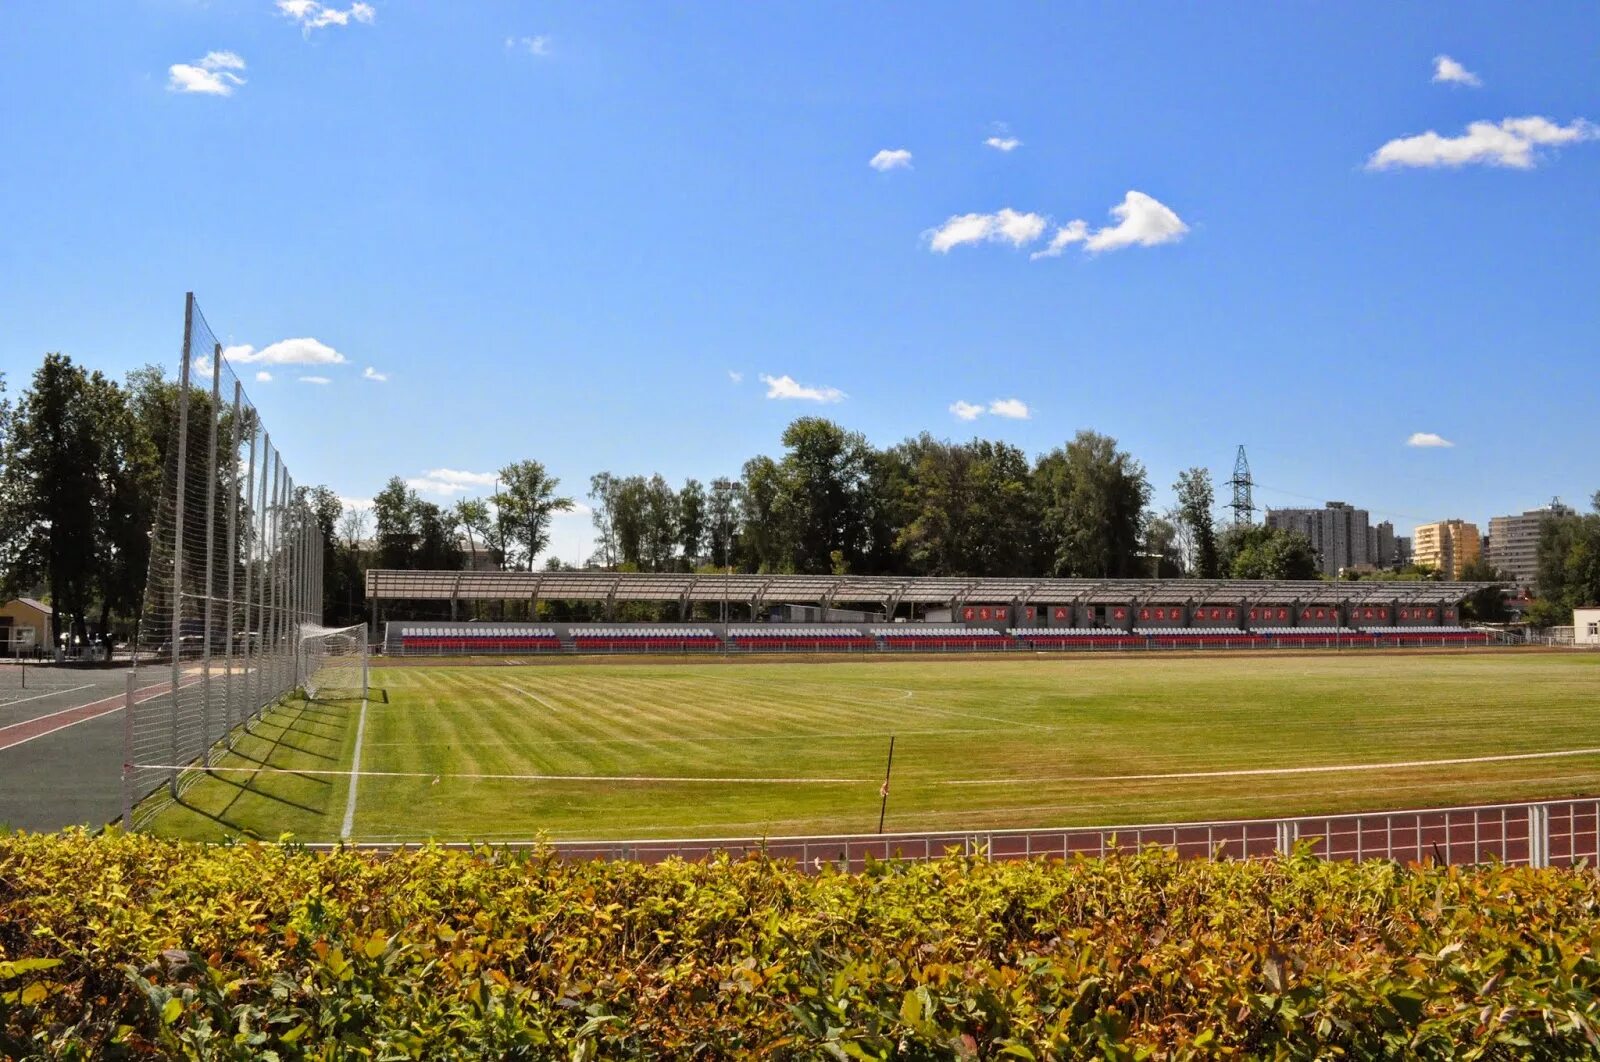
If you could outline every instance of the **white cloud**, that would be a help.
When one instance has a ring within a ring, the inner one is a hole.
[[[539,57],[548,57],[551,53],[551,37],[544,35],[509,37],[505,38],[505,47],[507,51],[523,52]]]
[[[376,370],[376,369],[368,365],[363,372],[363,378],[369,380],[377,382],[387,382],[389,378],[387,374]]]
[[[256,382],[263,383],[268,383],[272,382],[273,378],[272,374],[264,369],[256,373],[254,378]]]
[[[1093,253],[1135,245],[1152,246],[1180,239],[1189,229],[1174,211],[1147,194],[1131,189],[1125,195],[1123,202],[1110,210],[1112,216],[1117,219],[1117,224],[1101,228],[1088,236],[1084,243],[1085,249]]]
[[[1007,136],[990,136],[984,141],[985,145],[1003,153],[1009,153],[1022,144],[1018,138]]]
[[[1461,63],[1446,55],[1435,56],[1434,65],[1434,73],[1431,80],[1435,83],[1451,83],[1476,87],[1481,86],[1481,80],[1477,75],[1467,70]]]
[[[1032,414],[1027,404],[1017,398],[993,400],[989,405],[988,412],[993,415],[1009,419],[1028,420]]]
[[[306,375],[298,377],[298,381],[302,383],[317,385],[327,385],[331,383],[330,378],[324,376],[314,375]]]
[[[728,370],[728,376],[731,382],[735,384],[741,384],[745,375],[740,371]]]
[[[1454,447],[1454,443],[1437,434],[1429,432],[1415,432],[1406,441],[1406,445],[1410,447],[1427,448],[1445,448]]]
[[[373,499],[365,498],[338,496],[338,500],[344,509],[363,511],[370,510],[374,507]]]
[[[1018,248],[1037,239],[1047,227],[1045,216],[1034,213],[1021,213],[1008,207],[992,214],[970,214],[953,216],[940,226],[925,233],[931,250],[942,254],[961,244],[984,242],[1007,242]]]
[[[229,51],[212,51],[194,64],[176,63],[169,67],[168,89],[174,92],[231,96],[235,87],[247,83],[239,73],[246,68],[245,61],[236,53]]]
[[[1565,127],[1541,116],[1503,119],[1499,122],[1477,121],[1470,124],[1461,136],[1444,137],[1431,130],[1423,134],[1391,140],[1374,152],[1367,161],[1367,168],[1373,170],[1395,167],[1458,167],[1470,164],[1482,164],[1522,169],[1532,168],[1536,160],[1534,148],[1559,146],[1600,137],[1600,127],[1578,118]]]
[[[868,165],[876,170],[883,172],[899,168],[911,168],[912,152],[905,149],[881,149],[869,161]]]
[[[342,364],[347,360],[344,355],[316,339],[306,337],[281,340],[259,350],[248,344],[231,346],[224,349],[224,359],[237,364],[257,363],[271,365],[319,365]]]
[[[457,493],[467,493],[482,488],[493,488],[498,476],[491,472],[481,473],[443,468],[427,470],[417,477],[406,480],[407,485],[418,492],[447,496]]]
[[[789,400],[802,400],[823,403],[833,403],[841,401],[847,397],[846,393],[834,387],[821,387],[803,386],[787,375],[776,377],[761,373],[759,380],[767,386],[766,397],[770,399]]]
[[[949,406],[949,411],[962,421],[973,421],[984,412],[984,406],[959,400]]]
[[[280,13],[299,24],[305,33],[329,26],[346,26],[353,22],[369,24],[375,21],[376,10],[372,5],[358,0],[344,10],[322,4],[316,0],[277,0],[276,7]]]
[[[1058,227],[1046,248],[1033,253],[1029,258],[1034,259],[1060,256],[1068,245],[1085,241],[1088,237],[1088,227],[1086,222],[1080,219]]]

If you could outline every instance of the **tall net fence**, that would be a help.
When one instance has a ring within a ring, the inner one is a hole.
[[[145,598],[134,649],[135,665],[160,665],[166,669],[161,682],[130,690],[124,721],[124,819],[132,827],[142,826],[185,791],[252,720],[299,686],[299,631],[321,621],[322,536],[283,461],[191,294],[187,297],[182,358],[171,404],[164,485],[153,531]]]

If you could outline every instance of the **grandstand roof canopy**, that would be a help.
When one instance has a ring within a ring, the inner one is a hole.
[[[830,607],[849,603],[920,604],[1123,604],[1133,602],[1197,604],[1216,601],[1268,604],[1314,603],[1327,605],[1384,602],[1451,605],[1489,584],[1467,582],[1203,580],[1187,579],[1070,579],[730,574],[622,573],[602,571],[418,571],[370,569],[366,573],[366,595],[372,600],[524,600],[698,602],[736,601],[756,604],[814,604]]]

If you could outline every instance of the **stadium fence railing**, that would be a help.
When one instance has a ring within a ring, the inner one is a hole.
[[[323,538],[310,510],[191,294],[186,299],[182,354],[172,401],[164,483],[153,530],[144,605],[133,648],[133,666],[165,665],[165,680],[140,688],[129,671],[123,724],[123,820],[131,828],[147,823],[169,801],[177,800],[240,730],[298,686],[298,631],[320,621]]]

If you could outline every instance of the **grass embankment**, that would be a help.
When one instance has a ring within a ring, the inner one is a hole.
[[[862,875],[808,874],[771,862],[610,866],[425,849],[382,858],[344,850],[325,854],[261,845],[205,847],[138,837],[69,835],[0,838],[0,1055],[110,1058],[154,1055],[216,1058],[451,1057],[1139,1057],[1144,1051],[1169,1056],[1548,1057],[1593,1055],[1600,1016],[1600,880],[1591,870],[1427,869],[1317,862],[1181,863],[1156,853],[1099,862],[878,864]]]
[[[888,737],[897,737],[888,830],[1104,824],[1328,813],[1590,794],[1600,788],[1600,754],[1542,756],[1600,745],[1592,715],[1600,688],[1600,657],[1510,653],[1400,655],[1326,652],[1296,655],[1192,654],[948,661],[929,657],[888,662],[570,665],[376,668],[364,735],[353,837],[371,840],[565,838],[782,835],[875,829]],[[289,705],[273,714],[155,827],[168,835],[207,839],[250,833],[270,839],[286,829],[307,840],[337,839],[347,806],[360,702]],[[1406,764],[1377,770],[1289,772],[1287,768]],[[1457,763],[1433,761],[1525,755],[1536,758]]]

